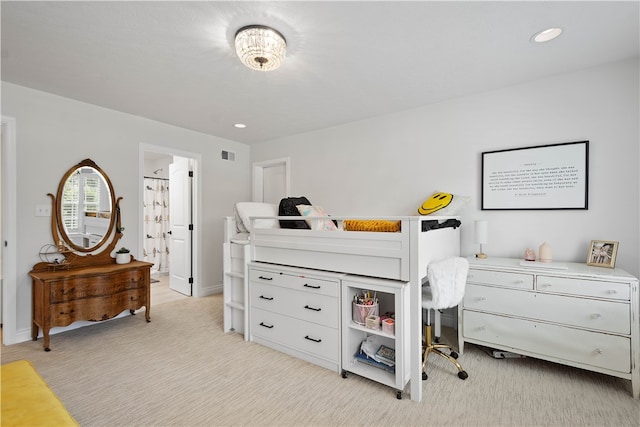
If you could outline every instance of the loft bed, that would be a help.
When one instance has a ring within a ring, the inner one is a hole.
[[[280,228],[279,221],[293,218],[278,216],[276,205],[256,207],[274,214],[237,215],[225,218],[224,269],[225,331],[234,330],[243,334],[248,340],[248,309],[246,301],[248,294],[248,263],[252,261],[396,280],[410,283],[410,344],[411,400],[422,401],[421,356],[422,327],[421,286],[429,263],[460,254],[460,220],[454,216],[430,216],[358,217],[350,216],[304,217],[312,229],[298,229]],[[398,224],[397,231],[351,231],[346,225],[354,221],[361,225],[379,222]],[[326,230],[321,224],[329,220],[336,225],[334,230]],[[248,230],[241,232],[239,226],[240,222],[246,223]]]
[[[425,277],[428,263],[459,253],[459,235],[450,224],[460,224],[455,217],[337,217],[331,216],[332,220],[338,221],[338,230],[326,231],[274,228],[266,228],[258,225],[253,227],[250,242],[250,258],[254,261],[389,279],[410,282],[413,267]],[[395,232],[363,231],[351,231],[343,229],[340,224],[347,220],[352,220],[365,222],[382,220],[399,223],[399,230]]]

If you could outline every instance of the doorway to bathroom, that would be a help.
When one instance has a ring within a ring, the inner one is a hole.
[[[153,263],[152,272],[152,287],[167,284],[170,291],[188,296],[194,296],[195,275],[194,270],[196,255],[194,241],[195,205],[198,201],[194,199],[195,176],[194,171],[197,159],[186,153],[178,153],[166,148],[146,146],[141,150],[142,156],[141,231],[141,240],[142,260]]]

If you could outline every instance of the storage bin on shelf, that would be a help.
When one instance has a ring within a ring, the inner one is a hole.
[[[367,317],[375,316],[379,316],[379,305],[377,301],[371,304],[359,304],[354,301],[352,307],[352,317],[354,322],[360,325],[365,326]]]

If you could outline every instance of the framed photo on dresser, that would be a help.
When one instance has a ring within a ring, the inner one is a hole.
[[[591,240],[587,261],[587,265],[601,267],[614,268],[619,242],[615,241]]]

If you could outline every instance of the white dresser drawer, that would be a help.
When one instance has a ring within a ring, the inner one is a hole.
[[[505,272],[499,271],[494,271],[475,269],[471,268],[468,273],[467,280],[468,283],[484,284],[503,287],[523,289],[533,289],[533,274]]]
[[[338,328],[339,324],[339,305],[336,297],[302,291],[298,291],[285,288],[273,284],[256,283],[252,282],[251,300],[250,304],[254,307],[274,312],[327,326],[334,328]]]
[[[250,281],[257,283],[265,283],[297,290],[311,292],[309,293],[319,294],[337,297],[339,292],[337,281],[325,280],[313,277],[309,277],[302,275],[293,275],[285,273],[262,270],[253,267],[250,272]]]
[[[464,308],[480,311],[538,320],[606,332],[622,334],[630,334],[630,305],[620,302],[606,301],[516,290],[477,285],[468,285],[465,290]]]
[[[252,308],[251,321],[251,329],[252,335],[286,346],[293,349],[336,362],[340,360],[340,345],[339,330],[309,322],[305,322],[279,314],[255,308]]]
[[[565,327],[556,325],[500,316],[484,313],[467,311],[464,315],[463,325],[465,338],[478,340],[504,348],[534,353],[540,357],[551,361],[570,364],[574,362],[625,373],[631,372],[631,347],[629,338]]]
[[[622,283],[575,278],[571,278],[542,275],[538,275],[537,280],[537,289],[542,292],[564,293],[567,294],[591,297],[612,299],[630,301],[630,287],[628,283]]]

